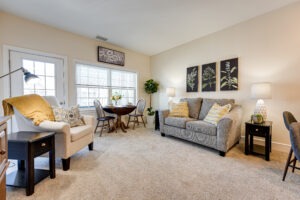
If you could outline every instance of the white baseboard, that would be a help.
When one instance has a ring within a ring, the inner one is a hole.
[[[272,142],[272,149],[277,151],[284,152],[288,153],[291,147],[289,144],[287,144],[276,142]],[[265,140],[258,138],[254,138],[254,143],[264,146],[265,144]],[[239,141],[243,143],[245,142],[245,136],[242,136],[241,140]]]

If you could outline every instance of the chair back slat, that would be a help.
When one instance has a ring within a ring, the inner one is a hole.
[[[146,103],[147,102],[143,99],[139,99],[137,103],[136,110],[136,114],[143,114],[145,109]]]
[[[105,117],[105,113],[103,109],[100,101],[96,99],[95,101],[94,99],[94,104],[96,111],[98,119],[99,118]]]

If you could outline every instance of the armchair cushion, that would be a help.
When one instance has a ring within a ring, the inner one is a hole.
[[[55,121],[60,122],[64,122],[69,123],[71,127],[81,126],[85,124],[84,123],[80,115],[79,109],[77,104],[77,106],[74,106],[69,109],[65,109],[60,107],[57,107],[53,106],[53,112],[55,117]]]

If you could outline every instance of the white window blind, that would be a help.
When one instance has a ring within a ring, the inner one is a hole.
[[[125,105],[129,103],[129,102],[134,104],[136,103],[137,83],[137,74],[133,72],[124,71],[120,70],[106,68],[97,66],[82,64],[76,64],[76,83],[77,99],[77,103],[82,107],[92,107],[94,99],[99,99],[103,106],[111,103],[110,97],[117,93],[122,95],[122,98],[120,102],[121,105]]]

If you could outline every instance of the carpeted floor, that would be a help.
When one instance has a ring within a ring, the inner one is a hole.
[[[56,161],[56,179],[47,178],[35,186],[35,194],[26,198],[25,189],[7,187],[7,199],[11,200],[24,199],[43,199],[47,200],[54,199],[71,200],[92,199],[157,200],[168,199],[177,200],[193,199],[197,200],[206,199],[235,199],[240,200],[253,199],[257,200],[280,199],[300,199],[300,173],[288,173],[285,183],[281,181],[284,166],[287,155],[273,150],[270,162],[265,161],[263,157],[251,156],[245,156],[243,152],[243,145],[237,145],[225,157],[220,157],[216,151],[171,137],[161,137],[159,133],[139,127],[135,130],[130,130],[126,133],[105,134],[100,138],[96,134],[94,145],[94,151],[89,152],[87,147],[71,158],[71,170],[62,172],[60,160]],[[47,168],[48,164],[47,158],[36,158],[36,167]]]

